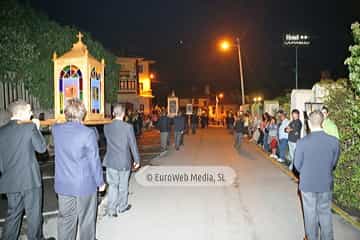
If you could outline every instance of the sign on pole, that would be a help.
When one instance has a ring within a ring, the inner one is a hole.
[[[285,33],[284,39],[283,41],[284,45],[289,46],[307,46],[311,44],[310,37],[306,34],[295,34],[287,33],[286,35]]]

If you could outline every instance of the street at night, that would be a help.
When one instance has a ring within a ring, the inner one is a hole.
[[[178,0],[169,1],[151,0],[123,1],[67,0],[58,1],[38,0],[0,0],[0,240],[110,240],[127,239],[266,240],[360,240],[360,1],[311,0],[295,1],[227,0],[218,1]]]

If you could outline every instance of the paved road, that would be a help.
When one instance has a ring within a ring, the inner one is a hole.
[[[117,219],[102,218],[98,224],[98,238],[107,240],[130,239],[164,239],[229,240],[256,240],[267,239],[285,240],[300,239],[304,236],[302,216],[298,197],[296,184],[269,161],[264,159],[252,144],[245,143],[238,153],[232,146],[232,136],[223,129],[217,128],[200,130],[196,136],[189,136],[185,138],[185,146],[179,151],[172,150],[164,157],[153,161],[153,165],[225,165],[230,166],[236,171],[237,177],[234,185],[227,187],[146,187],[139,185],[132,176],[130,201],[134,208]],[[360,233],[335,214],[334,221],[335,239],[360,240]],[[53,224],[48,224],[50,232],[54,231]]]

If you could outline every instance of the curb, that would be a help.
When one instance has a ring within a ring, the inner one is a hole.
[[[356,229],[360,231],[360,222],[355,219],[333,202],[332,205],[332,210],[345,220],[347,222],[353,226]],[[283,172],[293,180],[296,181],[298,181],[298,179],[287,167],[275,160],[271,158],[258,146],[253,143],[249,142],[251,144],[255,145],[257,151],[263,155],[266,159],[270,161],[275,165]]]

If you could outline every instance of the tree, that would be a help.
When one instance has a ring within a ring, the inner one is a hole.
[[[51,108],[53,105],[53,80],[54,75],[53,70],[52,54],[55,51],[60,55],[68,51],[76,40],[76,35],[79,31],[79,29],[67,26],[62,26],[55,22],[48,19],[48,17],[37,12],[28,6],[20,5],[16,0],[2,0],[0,7],[0,46],[0,60],[2,64],[0,66],[0,76],[4,76],[7,72],[15,72],[16,74],[14,81],[23,81],[26,87],[32,95],[38,98],[43,108]],[[116,101],[116,90],[118,82],[119,71],[119,67],[116,63],[116,57],[105,49],[100,43],[94,40],[89,33],[83,32],[89,51],[95,58],[100,59],[104,58],[106,63],[105,74],[105,87],[106,101],[111,102]]]

